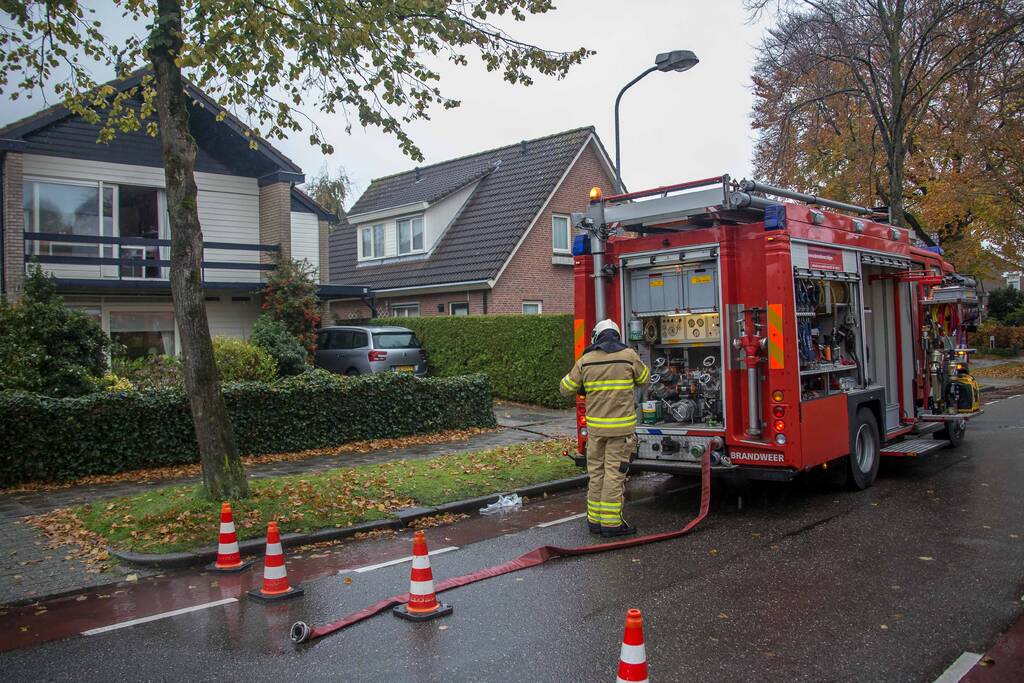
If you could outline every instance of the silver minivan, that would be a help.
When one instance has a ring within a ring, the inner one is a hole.
[[[315,359],[315,366],[338,374],[353,375],[387,372],[403,372],[421,376],[425,375],[427,369],[425,352],[413,331],[403,327],[363,326],[330,326],[319,329]]]

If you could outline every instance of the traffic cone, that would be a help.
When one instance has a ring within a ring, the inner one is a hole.
[[[392,610],[396,616],[413,621],[424,621],[451,614],[453,610],[452,606],[444,604],[438,602],[434,589],[432,572],[424,532],[420,530],[415,532],[413,543],[413,555],[408,602],[397,606]]]
[[[221,508],[221,518],[219,532],[218,554],[215,562],[207,566],[206,570],[229,573],[240,572],[250,568],[254,562],[250,560],[242,561],[240,555],[231,507],[228,502],[223,502]]]
[[[249,597],[262,601],[274,601],[298,596],[304,592],[302,588],[290,586],[287,577],[287,572],[278,528],[275,520],[268,523],[265,561],[264,566],[263,584],[261,588],[252,590],[248,592]]]
[[[648,670],[643,633],[642,617],[640,610],[634,608],[627,611],[617,679],[615,683],[649,683]]]

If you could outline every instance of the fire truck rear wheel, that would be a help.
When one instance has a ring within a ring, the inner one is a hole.
[[[935,433],[935,438],[939,439],[948,440],[950,443],[949,448],[957,448],[963,441],[967,425],[966,420],[961,419],[946,422],[941,430]]]
[[[871,486],[876,478],[880,461],[880,438],[877,423],[873,413],[866,408],[860,408],[857,413],[857,422],[854,434],[853,445],[853,450],[848,458],[850,475],[848,481],[852,489],[862,490]]]

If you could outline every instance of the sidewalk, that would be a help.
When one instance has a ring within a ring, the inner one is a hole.
[[[140,578],[159,573],[158,571],[118,566],[107,572],[90,571],[85,564],[68,556],[68,547],[47,550],[47,540],[33,528],[23,522],[21,518],[51,511],[57,508],[87,504],[94,501],[121,497],[172,484],[200,482],[198,477],[84,486],[55,490],[0,493],[0,549],[0,605],[13,602],[121,581],[131,573]],[[401,460],[427,459],[450,453],[481,450],[575,433],[575,418],[571,410],[557,410],[500,403],[494,408],[501,429],[460,441],[381,450],[368,453],[346,453],[336,456],[311,458],[306,460],[269,463],[247,468],[249,479],[319,472],[338,467]]]

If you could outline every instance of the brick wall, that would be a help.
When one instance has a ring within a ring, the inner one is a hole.
[[[8,301],[13,303],[20,295],[25,274],[24,253],[23,170],[23,155],[19,152],[6,152],[3,157],[3,227],[3,253],[4,259],[3,268],[4,288]]]
[[[259,187],[260,244],[276,244],[280,246],[280,255],[284,258],[291,258],[291,184],[287,182],[276,182]],[[273,260],[273,254],[269,252],[261,252],[261,262],[270,264]]]
[[[569,313],[573,311],[574,294],[572,265],[552,265],[552,215],[586,211],[590,189],[596,185],[608,192],[613,186],[613,180],[605,171],[595,150],[595,144],[590,144],[583,152],[545,208],[493,288],[489,313],[522,313],[522,301],[542,301],[544,313]]]
[[[330,226],[328,222],[322,219],[318,221],[319,237],[319,276],[321,285],[330,283],[329,248],[329,242]]]

